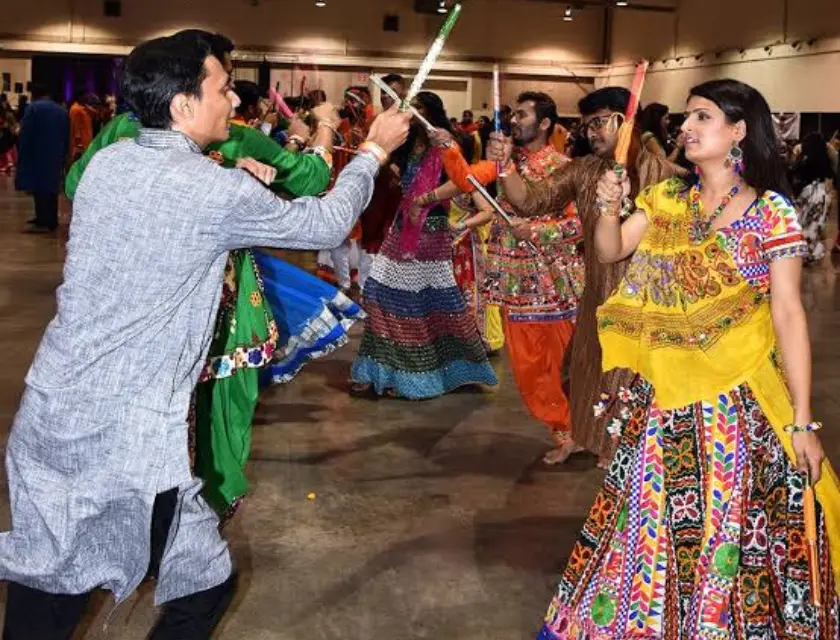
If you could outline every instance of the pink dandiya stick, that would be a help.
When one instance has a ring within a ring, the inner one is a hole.
[[[295,115],[278,91],[274,89],[269,89],[269,98],[276,106],[278,110],[285,118],[290,119]]]
[[[644,60],[637,65],[631,89],[631,94],[624,120],[620,128],[618,141],[615,154],[615,158],[617,166],[622,167],[626,166],[632,139],[632,135],[635,125],[635,121],[638,111],[646,73],[649,65],[648,60]]]

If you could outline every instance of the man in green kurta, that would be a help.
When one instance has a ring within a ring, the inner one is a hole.
[[[260,368],[268,364],[276,347],[279,331],[263,292],[258,269],[250,250],[231,251],[226,268],[221,304],[207,363],[195,394],[194,470],[204,482],[204,496],[225,522],[248,490],[244,469],[251,447],[251,425],[258,398]],[[251,158],[278,170],[271,190],[292,197],[315,195],[327,189],[331,173],[332,128],[338,124],[338,116],[333,106],[325,102],[310,113],[319,124],[311,148],[305,152],[291,151],[239,119],[231,122],[228,140],[208,146],[205,153],[224,167],[234,167],[239,158]],[[95,153],[113,143],[137,136],[142,125],[133,114],[124,113],[112,120],[100,133],[70,170],[65,181],[65,194],[72,200],[86,167]],[[232,43],[226,38],[207,33],[206,37],[215,55],[229,66]],[[309,136],[309,128],[296,118],[290,126]],[[249,100],[241,103],[236,110],[241,117],[252,106]]]

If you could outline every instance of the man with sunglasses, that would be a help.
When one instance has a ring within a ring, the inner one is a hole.
[[[550,210],[559,210],[570,202],[575,202],[583,225],[585,273],[585,290],[578,307],[577,326],[570,359],[572,437],[576,444],[599,455],[599,465],[605,467],[609,461],[613,447],[605,426],[608,422],[596,421],[593,410],[602,392],[614,393],[629,382],[628,372],[618,371],[602,374],[600,346],[597,333],[596,310],[619,282],[626,268],[627,260],[614,264],[601,264],[592,250],[585,250],[592,245],[599,212],[596,202],[596,189],[599,178],[613,165],[619,130],[630,99],[630,91],[619,87],[605,87],[584,97],[578,105],[582,120],[581,127],[594,154],[574,160],[564,171],[554,173],[540,183],[526,182],[515,169],[501,173],[500,179],[506,198],[522,216],[536,217]],[[646,151],[639,142],[636,131],[628,168],[632,186],[632,198],[648,185],[655,184],[680,172],[678,167]],[[493,133],[486,157],[508,167],[513,147],[512,139]]]

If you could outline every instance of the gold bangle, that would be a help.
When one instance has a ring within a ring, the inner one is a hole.
[[[367,152],[374,156],[379,164],[383,166],[387,163],[389,155],[381,146],[374,142],[370,141],[364,141],[359,148],[359,152]]]
[[[604,201],[599,198],[596,198],[596,207],[600,216],[603,217],[619,218],[621,215],[621,207],[620,203],[609,203]]]

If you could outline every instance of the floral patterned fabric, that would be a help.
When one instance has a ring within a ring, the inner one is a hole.
[[[820,180],[807,185],[802,191],[796,201],[799,218],[808,246],[807,262],[814,263],[821,261],[825,255],[825,225],[831,204],[831,200],[826,187],[826,181]]]

